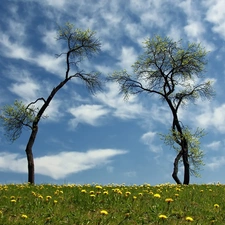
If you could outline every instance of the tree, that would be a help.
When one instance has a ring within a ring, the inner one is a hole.
[[[69,81],[74,78],[78,78],[85,82],[87,87],[92,93],[101,87],[100,74],[92,72],[90,73],[86,73],[82,70],[79,69],[79,63],[85,59],[99,52],[101,46],[100,42],[96,37],[96,33],[88,29],[87,30],[75,29],[73,25],[69,23],[66,23],[65,26],[59,28],[57,39],[64,42],[67,50],[63,53],[56,56],[58,57],[65,56],[66,66],[66,70],[65,74],[64,79],[55,86],[50,93],[47,98],[41,97],[30,103],[26,106],[21,102],[15,101],[13,106],[7,105],[1,109],[0,120],[1,120],[6,133],[7,137],[12,141],[16,140],[20,136],[23,127],[27,127],[31,129],[31,133],[29,139],[27,143],[25,152],[27,157],[28,165],[28,182],[34,185],[34,168],[33,147],[38,131],[39,120],[44,117],[44,113],[58,91]],[[35,107],[35,104],[39,101],[44,102],[40,108]],[[72,67],[77,72],[71,73]]]
[[[178,117],[178,111],[181,106],[189,102],[193,102],[199,98],[209,98],[213,96],[213,91],[211,82],[208,80],[203,80],[204,76],[203,72],[206,64],[207,64],[206,58],[207,52],[200,44],[191,43],[186,46],[182,47],[182,41],[175,42],[168,37],[153,36],[153,38],[149,38],[144,41],[144,52],[132,66],[133,70],[133,75],[128,74],[126,70],[115,72],[108,78],[119,83],[121,91],[127,99],[130,94],[142,94],[140,93],[154,94],[158,96],[165,102],[166,102],[172,114],[172,123],[171,127],[174,140],[179,145],[180,149],[174,161],[174,170],[172,176],[176,183],[180,184],[181,182],[177,176],[178,170],[178,162],[182,159],[184,170],[184,184],[189,184],[190,178],[190,174],[188,140],[184,133],[184,129],[181,124]]]

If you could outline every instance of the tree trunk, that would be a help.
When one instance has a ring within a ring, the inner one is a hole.
[[[35,141],[38,130],[38,126],[36,125],[34,125],[28,142],[26,148],[25,152],[26,152],[28,164],[28,181],[30,184],[34,184],[35,177],[34,176],[34,161],[32,149],[33,145]]]
[[[34,171],[35,173],[34,166],[34,162],[33,153],[32,149],[38,132],[38,124],[43,114],[50,103],[57,92],[73,77],[69,77],[67,78],[66,78],[54,88],[52,90],[50,94],[47,99],[48,100],[44,100],[44,103],[38,112],[36,117],[32,125],[32,131],[28,142],[26,148],[26,152],[28,164],[28,181],[30,184],[34,184],[35,182]],[[42,98],[41,98],[42,100],[44,99]]]
[[[172,175],[173,178],[177,184],[182,184],[177,175],[178,173],[178,169],[179,161],[182,155],[182,149],[177,155],[174,161],[174,167]]]
[[[188,185],[190,181],[190,169],[188,157],[188,145],[185,139],[184,141],[183,152],[182,159],[183,157],[184,173],[184,179],[183,184],[184,184]]]

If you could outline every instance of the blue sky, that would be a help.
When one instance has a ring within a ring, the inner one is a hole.
[[[225,183],[223,172],[225,168],[225,103],[224,99],[225,71],[225,2],[218,0],[123,0],[115,0],[111,1],[103,0],[82,0],[78,1],[68,0],[1,0],[0,7],[0,107],[6,104],[12,104],[15,99],[21,100],[28,103],[40,97],[47,97],[53,87],[57,85],[65,74],[65,61],[63,57],[58,58],[54,57],[63,51],[63,45],[56,40],[57,24],[62,25],[68,21],[78,28],[95,30],[102,44],[100,54],[90,60],[83,63],[82,68],[86,71],[98,71],[106,76],[116,70],[126,69],[132,73],[131,66],[142,52],[142,41],[157,34],[171,37],[174,41],[181,39],[185,42],[195,42],[200,43],[209,51],[208,58],[208,63],[205,74],[207,78],[213,80],[216,95],[212,101],[198,101],[194,104],[188,104],[178,112],[183,123],[194,129],[198,127],[204,128],[207,134],[202,140],[201,147],[205,154],[204,161],[206,165],[202,169],[200,178],[191,177],[191,183],[203,183],[218,182]],[[157,133],[166,133],[171,125],[171,114],[166,105],[156,97],[147,95],[131,96],[127,102],[119,93],[118,84],[106,82],[102,92],[97,92],[94,96],[89,93],[81,82],[74,80],[61,90],[57,94],[46,113],[48,117],[40,122],[38,135],[33,150],[35,159],[36,183],[99,183],[103,184],[114,183],[139,184],[148,183],[153,185],[167,182],[174,183],[171,176],[175,154],[174,150],[163,144]],[[27,162],[24,150],[29,136],[29,130],[24,129],[20,138],[13,143],[9,143],[4,137],[4,131],[0,127],[0,183],[19,183],[27,181]],[[178,175],[183,180],[182,167]]]

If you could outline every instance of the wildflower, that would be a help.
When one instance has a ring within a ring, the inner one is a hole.
[[[63,193],[62,189],[61,191],[58,192],[62,194],[63,194]]]
[[[22,213],[21,218],[26,219],[28,218],[28,216],[24,214],[23,215]]]
[[[14,199],[11,200],[12,203],[16,203],[16,200]]]
[[[108,191],[104,191],[103,193],[104,195],[108,195]]]
[[[43,196],[42,195],[38,195],[38,198],[43,199]]]
[[[154,194],[155,199],[156,198],[160,198],[161,197],[160,194]]]
[[[171,198],[166,198],[165,201],[169,203],[174,201],[173,200],[172,198]]]
[[[89,193],[92,194],[94,194],[94,191],[90,191]]]
[[[95,196],[95,194],[91,194],[90,197],[94,198]]]
[[[10,199],[15,199],[15,196],[11,196]]]
[[[84,193],[88,192],[84,189],[80,191],[82,192],[80,193]]]
[[[101,213],[103,215],[108,215],[108,212],[105,210],[101,210],[100,214]]]
[[[143,196],[143,193],[138,193],[139,196]]]
[[[135,196],[133,196],[134,201],[136,199],[138,198]]]
[[[179,195],[180,194],[175,194],[175,197],[178,197]]]
[[[53,203],[56,204],[59,202],[56,200],[54,200]]]
[[[162,214],[158,216],[160,217],[158,218],[162,219],[166,219],[169,218],[165,215]]]
[[[218,204],[214,204],[214,206],[215,208],[219,208],[219,205]]]
[[[186,216],[186,221],[191,222],[193,221],[193,218],[188,216],[187,218]]]
[[[48,200],[52,198],[51,196],[46,196],[46,200]]]
[[[128,196],[132,193],[128,191],[126,193],[125,191],[125,196]]]
[[[102,189],[102,186],[98,185],[95,187],[98,189]]]

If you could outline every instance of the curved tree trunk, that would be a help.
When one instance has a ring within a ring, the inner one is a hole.
[[[174,167],[172,175],[173,178],[177,184],[182,184],[177,175],[178,173],[178,169],[179,161],[182,155],[182,151],[180,151],[177,155],[174,161]]]
[[[174,161],[174,169],[172,175],[173,179],[177,182],[176,183],[182,184],[181,183],[178,177],[177,178],[178,168],[178,164],[181,157],[182,157],[183,161],[184,171],[184,177],[183,184],[184,184],[188,185],[190,181],[190,170],[188,156],[188,144],[183,134],[183,131],[178,119],[177,110],[179,108],[174,108],[174,107],[170,99],[166,98],[168,104],[172,112],[173,116],[173,121],[172,128],[173,130],[178,132],[179,134],[178,138],[175,133],[175,135],[174,137],[177,144],[180,145],[181,149],[181,150],[176,157]]]
[[[28,181],[30,184],[34,184],[35,177],[34,174],[35,174],[34,167],[34,161],[32,149],[33,145],[35,141],[38,130],[38,126],[36,124],[35,127],[33,127],[29,140],[27,144],[25,152],[26,152],[28,164]]]
[[[65,79],[54,88],[53,89],[47,99],[47,100],[42,99],[44,98],[37,99],[39,100],[43,100],[44,102],[44,103],[38,112],[36,117],[32,125],[32,131],[26,147],[26,152],[28,164],[28,181],[30,184],[34,184],[35,182],[35,178],[34,171],[35,173],[34,164],[34,160],[33,153],[32,149],[38,132],[38,124],[43,114],[48,106],[52,100],[55,94],[73,77],[66,77]],[[33,104],[37,102],[37,100],[33,103]]]

